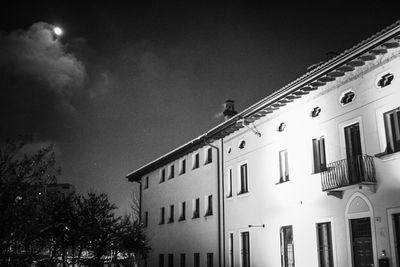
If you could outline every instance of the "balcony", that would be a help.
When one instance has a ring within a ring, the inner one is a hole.
[[[362,185],[372,186],[372,190],[375,191],[376,179],[374,161],[372,156],[366,155],[359,155],[348,159],[344,159],[327,164],[326,171],[321,172],[321,176],[322,190],[328,192],[328,194],[337,195],[341,196],[343,191],[358,185],[362,187]]]

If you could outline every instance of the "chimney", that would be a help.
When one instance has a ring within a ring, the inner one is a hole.
[[[224,104],[224,109],[223,113],[225,121],[229,120],[231,118],[237,114],[238,113],[234,108],[234,101],[232,100],[226,100]]]

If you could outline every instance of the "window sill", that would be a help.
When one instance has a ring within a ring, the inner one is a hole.
[[[283,180],[285,181],[280,181],[276,183],[276,185],[283,184],[288,182],[291,180]]]
[[[167,224],[170,224],[174,222],[175,221],[168,221]]]
[[[204,217],[208,217],[213,215],[213,213],[211,211],[210,213],[206,213],[204,216]]]
[[[239,192],[237,195],[238,198],[246,197],[250,195],[249,191],[245,192]]]
[[[225,197],[227,198],[225,199],[229,200],[233,199],[233,195],[230,195]]]
[[[179,222],[185,221],[187,219],[183,218],[179,218],[178,221]]]
[[[192,217],[192,219],[197,219],[201,217],[198,216],[196,217]]]
[[[389,154],[385,152],[383,152],[373,155],[376,157],[382,160],[383,161],[387,161],[395,159],[400,158],[400,151],[392,153]]]

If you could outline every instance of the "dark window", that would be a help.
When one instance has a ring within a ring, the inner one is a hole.
[[[159,254],[159,267],[164,267],[164,255],[163,254]]]
[[[195,218],[199,218],[200,214],[199,215],[200,205],[200,199],[198,198],[197,199],[196,198],[194,203],[193,218],[192,216],[193,220]]]
[[[199,168],[199,153],[196,153],[193,158],[193,168],[191,169],[195,169]]]
[[[170,205],[170,215],[168,221],[168,223],[170,223],[174,222],[174,205]]]
[[[181,213],[179,219],[179,221],[184,221],[186,218],[186,204],[187,203],[183,202],[181,204]]]
[[[387,86],[390,85],[394,78],[394,75],[390,73],[386,73],[388,74],[383,75],[379,80],[377,84],[378,87],[382,88]]]
[[[149,186],[149,178],[147,175],[144,180],[144,189],[147,189]]]
[[[208,148],[207,151],[206,159],[205,164],[208,164],[212,162],[212,148]]]
[[[279,182],[281,183],[284,182],[289,181],[289,177],[288,160],[288,152],[287,150],[283,150],[279,152],[279,158],[280,174],[280,178]]]
[[[326,222],[317,224],[318,242],[319,262],[319,266],[322,267],[333,267],[333,259],[331,233],[331,223],[329,222]]]
[[[238,148],[241,149],[245,148],[246,143],[245,140],[241,140],[239,144]]]
[[[161,208],[160,219],[160,224],[164,224],[165,222],[165,217],[164,219],[165,215],[165,208],[163,207]]]
[[[294,256],[294,252],[293,235],[292,226],[284,226],[286,227],[281,227],[280,232],[281,252],[281,259],[282,267],[294,267],[295,265]]]
[[[233,250],[234,246],[234,237],[233,233],[229,233],[229,265],[230,267],[234,267],[234,248]]]
[[[325,140],[323,136],[322,137],[316,138],[312,140],[313,152],[313,173],[318,173],[322,172],[326,170],[326,166],[325,147]]]
[[[207,253],[207,267],[213,267],[213,253]]]
[[[170,179],[174,178],[175,174],[174,172],[175,168],[174,170],[174,165],[170,165],[169,175],[169,179]]]
[[[354,100],[355,94],[353,91],[349,91],[345,93],[344,93],[340,100],[340,102],[343,106],[344,105],[351,103]]]
[[[186,267],[186,254],[182,253],[181,255],[180,253],[180,267]]]
[[[242,232],[241,234],[242,250],[241,254],[242,258],[242,267],[250,267],[250,247],[249,232]]]
[[[173,267],[174,265],[174,257],[173,256],[175,255],[171,254],[168,254],[168,267]]]
[[[200,253],[194,253],[194,267],[200,267]]]
[[[146,227],[148,226],[148,212],[146,212],[148,211],[144,212],[144,219],[143,226]]]
[[[186,161],[184,158],[181,162],[181,166],[179,167],[181,167],[180,172],[180,174],[184,174],[186,171]]]
[[[233,184],[233,176],[232,169],[229,169],[228,172],[227,190],[227,196],[228,198],[233,196],[233,191],[232,193],[233,186],[232,188]]]
[[[321,111],[321,108],[320,107],[317,107],[313,108],[313,109],[311,113],[311,117],[316,118],[314,117],[318,117]]]
[[[386,153],[388,154],[400,151],[400,108],[395,108],[397,109],[392,110],[383,114],[384,118],[385,130],[387,146],[386,149]]]
[[[165,180],[165,169],[162,169],[161,172],[160,177],[161,175],[160,179],[160,183],[164,182]]]
[[[207,209],[205,215],[205,216],[209,216],[213,215],[212,199],[212,195],[209,195],[207,199],[208,205],[207,204]]]
[[[248,191],[248,177],[247,168],[247,164],[242,164],[240,167],[240,190],[239,194],[247,193]]]

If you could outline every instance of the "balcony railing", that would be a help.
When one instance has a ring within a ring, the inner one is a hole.
[[[351,185],[362,183],[369,183],[374,184],[376,183],[375,174],[375,168],[374,164],[373,157],[366,155],[359,155],[354,157],[337,161],[327,164],[327,167],[325,171],[321,173],[322,190],[325,191],[333,190],[345,187]]]

